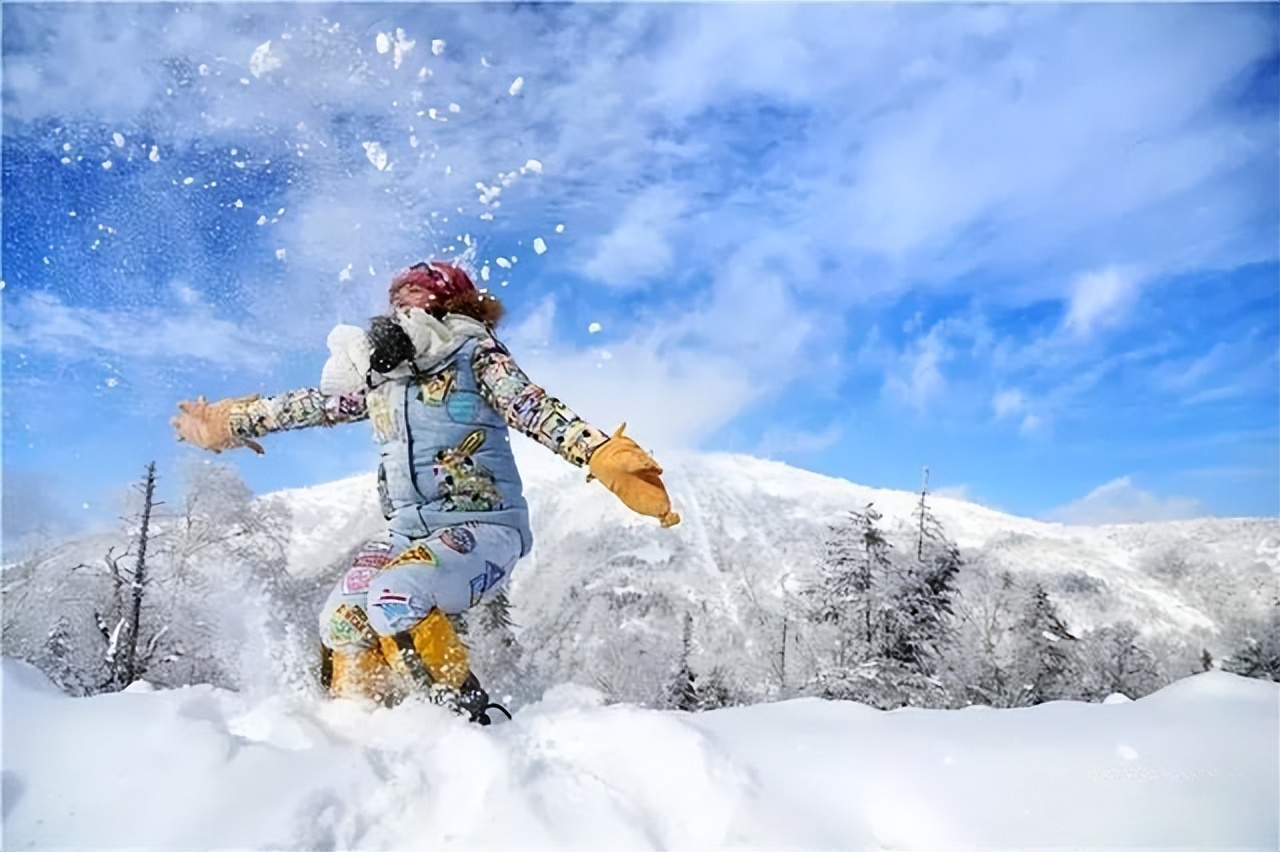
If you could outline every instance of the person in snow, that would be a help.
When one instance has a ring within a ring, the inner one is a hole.
[[[420,262],[394,275],[390,289],[391,314],[373,319],[369,331],[341,324],[328,335],[329,355],[318,386],[265,398],[255,395],[208,403],[203,397],[179,403],[180,414],[171,420],[179,439],[216,453],[241,446],[264,452],[256,440],[272,432],[369,420],[380,450],[378,489],[386,526],[384,533],[362,546],[320,613],[324,682],[335,696],[364,696],[391,703],[418,689],[486,724],[487,697],[469,666],[467,651],[449,619],[487,600],[506,585],[517,562],[532,546],[528,509],[507,431],[512,427],[589,472],[634,511],[657,518],[664,527],[678,523],[655,460],[619,429],[611,436],[591,425],[527,377],[493,333],[505,310],[497,297],[478,291],[463,268],[443,261]]]

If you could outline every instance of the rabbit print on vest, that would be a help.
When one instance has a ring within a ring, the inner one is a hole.
[[[477,429],[468,434],[457,447],[442,449],[436,453],[432,469],[442,502],[448,511],[489,511],[500,507],[502,498],[496,487],[493,473],[474,459],[474,455],[485,442],[485,430]]]

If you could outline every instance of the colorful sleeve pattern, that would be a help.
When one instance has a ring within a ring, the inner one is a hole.
[[[584,466],[596,448],[608,440],[608,435],[581,418],[558,399],[547,394],[543,388],[531,382],[502,344],[489,337],[476,346],[472,356],[472,368],[482,394],[509,426],[545,446],[576,466]]]
[[[327,395],[315,388],[304,388],[265,398],[258,397],[232,409],[230,413],[230,426],[233,434],[246,439],[257,438],[272,432],[318,426],[328,426],[367,419],[368,415],[363,392],[335,395]]]

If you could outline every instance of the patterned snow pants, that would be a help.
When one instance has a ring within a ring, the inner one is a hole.
[[[521,539],[516,529],[494,524],[470,523],[440,529],[427,538],[407,541],[401,536],[389,533],[365,543],[321,609],[319,628],[322,644],[333,650],[351,651],[376,645],[380,635],[390,636],[413,627],[437,607],[448,615],[460,613],[491,598],[506,585],[521,552]]]

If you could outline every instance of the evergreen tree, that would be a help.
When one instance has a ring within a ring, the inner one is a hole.
[[[1069,697],[1071,689],[1072,655],[1068,649],[1075,640],[1059,616],[1042,583],[1033,581],[1015,629],[1019,640],[1019,656],[1016,673],[1022,684],[1018,704],[1031,705]]]
[[[874,578],[888,573],[892,547],[877,525],[881,515],[869,504],[864,510],[849,512],[845,519],[833,526],[824,547],[824,557],[815,582],[808,591],[811,619],[833,625],[838,638],[834,663],[838,667],[847,666],[856,647],[870,648],[875,632],[873,621],[876,608],[873,599]]]
[[[1280,606],[1278,602],[1268,617],[1249,623],[1245,629],[1242,644],[1222,665],[1225,671],[1248,677],[1280,681]]]
[[[686,611],[684,618],[681,652],[671,678],[663,689],[662,704],[679,710],[692,711],[701,709],[697,679],[691,668],[690,661],[692,646],[692,615]]]
[[[505,592],[500,592],[483,604],[467,613],[462,627],[470,652],[472,668],[495,700],[517,702],[530,700],[536,690],[526,659],[525,650],[516,633],[517,626],[512,616],[510,600]]]

